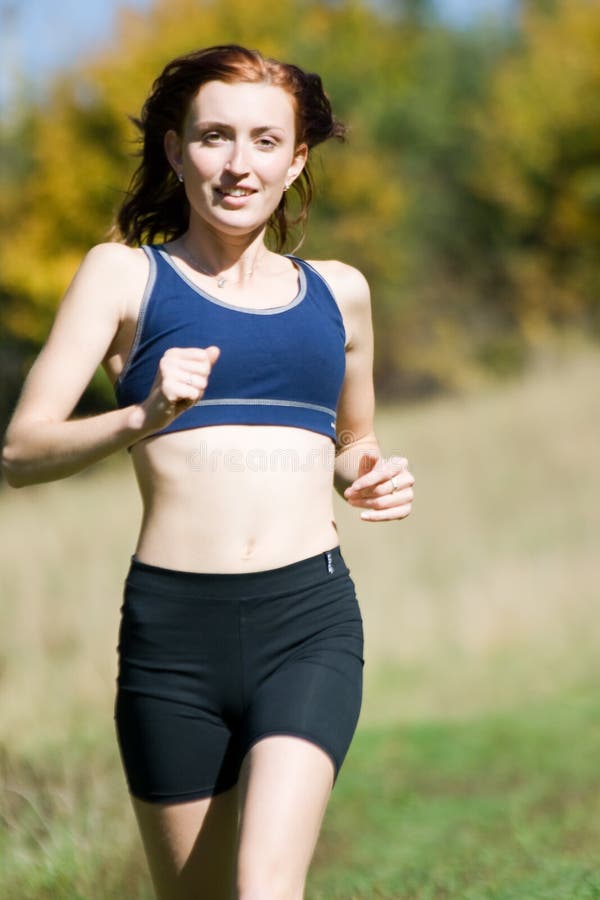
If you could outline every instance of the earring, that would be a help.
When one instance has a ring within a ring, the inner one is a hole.
[[[177,173],[177,177],[180,183],[181,181],[181,184],[184,180],[183,171],[182,173],[181,171]]]
[[[289,189],[290,188],[290,184],[286,183],[284,185],[284,192],[287,192]]]

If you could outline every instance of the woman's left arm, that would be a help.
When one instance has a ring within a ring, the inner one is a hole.
[[[411,512],[414,478],[408,470],[408,461],[401,456],[383,457],[374,430],[375,398],[373,376],[374,342],[370,293],[367,281],[356,268],[337,262],[318,263],[319,269],[330,285],[344,313],[344,319],[349,338],[346,349],[346,371],[337,411],[337,441],[334,474],[335,489],[350,505],[362,508],[361,519],[365,521],[387,521],[405,518]]]

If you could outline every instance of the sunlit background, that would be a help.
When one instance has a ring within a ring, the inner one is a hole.
[[[47,0],[3,0],[0,4],[3,69],[0,101],[4,107],[14,95],[15,85],[25,76],[38,90],[52,73],[93,51],[102,42],[110,42],[119,10],[125,7],[143,12],[151,8],[153,0],[93,0],[83,3],[78,0],[63,0],[59,4]],[[468,26],[483,18],[504,18],[516,8],[515,0],[435,0],[432,6],[443,21],[456,27]]]
[[[335,496],[340,542],[355,581],[365,624],[365,693],[361,722],[332,798],[309,882],[307,900],[435,900],[550,900],[600,897],[599,668],[600,403],[600,4],[591,0],[387,0],[370,3],[302,0],[131,0],[127,2],[0,2],[0,151],[0,420],[5,428],[28,369],[46,340],[58,302],[88,247],[104,239],[134,163],[130,114],[137,114],[153,78],[171,57],[197,46],[236,41],[320,72],[338,115],[350,126],[349,142],[316,153],[317,198],[302,256],[340,258],[364,270],[372,287],[376,348],[377,432],[383,452],[407,454],[417,480],[415,510],[406,522],[369,525]],[[69,479],[16,491],[0,482],[0,896],[7,899],[152,897],[117,753],[112,721],[118,620],[123,582],[142,510],[128,456],[122,452]],[[99,369],[74,414],[88,415],[114,406],[111,385]]]

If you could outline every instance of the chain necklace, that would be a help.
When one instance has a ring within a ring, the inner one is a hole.
[[[217,279],[217,287],[221,289],[231,280],[222,275],[220,277],[215,273],[210,271],[201,265],[194,254],[190,253],[189,249],[184,246],[185,253],[191,260],[196,268],[201,272],[209,277]],[[244,271],[244,276],[250,276],[254,273],[255,264],[252,267]],[[230,283],[239,284],[242,282],[238,280]]]

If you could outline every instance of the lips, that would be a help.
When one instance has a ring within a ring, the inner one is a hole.
[[[233,187],[229,188],[217,188],[217,193],[223,197],[236,199],[243,198],[250,196],[256,192],[255,189],[243,187]]]

